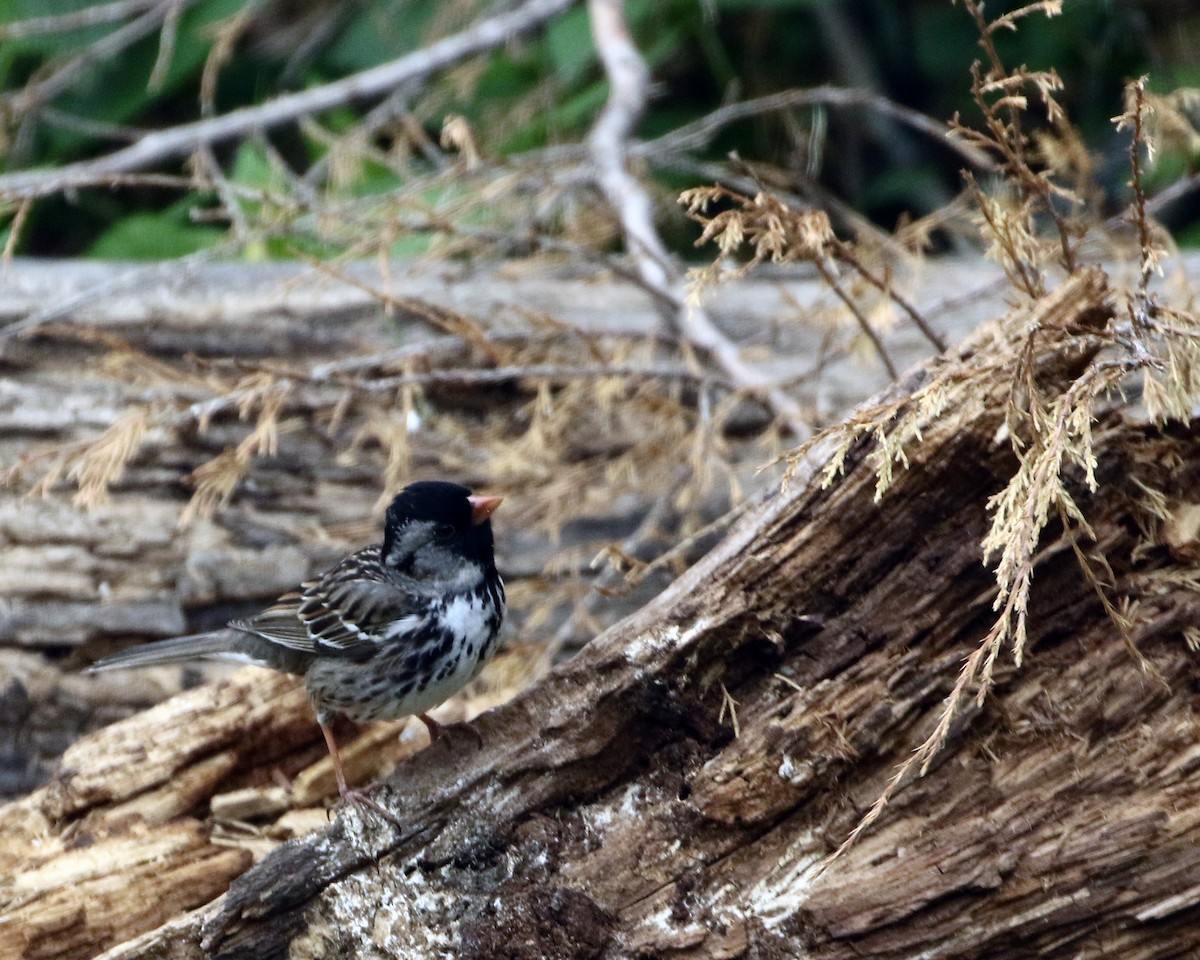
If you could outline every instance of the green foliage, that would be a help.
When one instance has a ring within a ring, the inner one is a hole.
[[[221,113],[372,68],[448,35],[496,8],[483,0],[317,0],[302,5],[278,0],[194,0],[171,30],[158,24],[135,42],[74,72],[45,106],[22,101],[27,84],[44,80],[135,19],[0,39],[0,165],[8,170],[65,164],[122,146],[120,131],[99,134],[96,123],[150,130],[199,118],[203,74],[220,35],[233,37],[216,73],[215,108]],[[730,101],[792,88],[870,83],[874,92],[941,120],[960,112],[968,124],[980,120],[969,96],[969,66],[980,54],[977,34],[961,6],[946,0],[627,0],[635,40],[652,69],[656,87],[640,131],[645,138],[661,135]],[[801,193],[810,174],[843,203],[888,226],[900,211],[923,215],[959,191],[961,158],[933,139],[861,109],[796,110],[741,121],[719,133],[694,160],[724,163],[729,153],[776,171],[773,178]],[[483,156],[494,160],[583,139],[608,95],[584,5],[579,3],[543,30],[439,75],[409,91],[408,105],[432,143],[446,115],[464,117]],[[1100,3],[1067,0],[1062,17],[1029,19],[1018,32],[1000,31],[995,41],[1007,62],[1057,70],[1066,83],[1060,99],[1092,148],[1101,151],[1101,188],[1117,199],[1125,197],[1108,120],[1119,111],[1122,80],[1150,71],[1154,90],[1200,81],[1184,37],[1200,28],[1200,11],[1164,10],[1148,0]],[[353,198],[383,194],[432,171],[425,157],[397,141],[395,129],[376,136],[353,164],[332,149],[333,138],[355,131],[372,102],[353,102],[314,118],[324,133],[295,125],[270,131],[274,160],[251,143],[216,149],[225,174],[236,187],[287,190],[278,162],[301,174],[315,162],[338,166],[334,185]],[[169,192],[129,190],[30,216],[18,252],[130,257],[150,255],[159,236],[161,254],[212,242],[215,226],[190,223]],[[88,9],[86,0],[10,0],[0,6],[0,24]],[[1168,150],[1145,179],[1151,187],[1189,168],[1195,157]],[[675,182],[669,168],[655,171],[664,185]],[[988,6],[991,17],[1019,4]]]
[[[588,72],[595,69],[597,61],[586,10],[581,6],[569,11],[550,26],[546,33],[545,46],[548,60],[559,83],[566,87],[582,84]]]
[[[189,210],[196,205],[194,198],[186,198],[159,212],[134,212],[119,219],[95,240],[87,252],[88,256],[102,259],[143,260],[151,261],[177,258],[214,245],[224,239],[225,231],[218,227],[196,224],[189,221]]]
[[[419,47],[430,26],[435,10],[434,4],[387,0],[387,2],[347,4],[347,25],[320,60],[320,66],[332,76],[338,76],[370,68]]]

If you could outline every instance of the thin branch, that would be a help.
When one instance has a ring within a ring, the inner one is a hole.
[[[1149,309],[1149,282],[1157,267],[1150,227],[1146,212],[1146,195],[1144,189],[1141,161],[1141,151],[1146,143],[1143,125],[1143,117],[1146,109],[1145,96],[1145,84],[1148,78],[1142,77],[1128,85],[1134,102],[1129,114],[1132,131],[1129,152],[1131,175],[1131,185],[1134,193],[1133,220],[1138,233],[1140,260],[1140,275],[1135,297],[1138,303],[1136,310],[1131,304],[1131,315],[1136,331],[1144,327]]]
[[[628,156],[659,164],[678,154],[707,148],[718,133],[731,123],[768,113],[801,107],[822,106],[851,108],[860,107],[880,112],[940,141],[972,166],[989,171],[995,171],[999,166],[985,151],[964,140],[947,124],[870,91],[827,86],[784,91],[726,105],[654,139],[628,144]],[[514,163],[569,163],[577,160],[583,147],[575,144],[562,144],[538,149],[508,158]]]
[[[626,572],[612,564],[607,564],[590,584],[586,594],[580,598],[548,644],[548,656],[552,659],[567,646],[575,643],[578,632],[590,621],[610,592],[626,580]],[[657,497],[636,528],[617,547],[617,554],[628,557],[636,557],[644,551],[650,543],[662,534],[672,513],[673,492],[686,480],[686,471],[677,468],[674,482],[667,487],[668,493]]]
[[[445,335],[377,353],[349,357],[316,365],[308,371],[307,378],[312,383],[334,381],[341,376],[360,373],[374,369],[393,368],[418,359],[430,365],[439,362],[445,364],[463,357],[472,347],[471,343],[455,335]],[[606,330],[601,334],[566,326],[550,331],[487,331],[485,338],[488,344],[519,347],[560,342],[565,333],[589,344],[601,340],[624,340],[642,342],[646,341],[646,334],[639,330]]]
[[[357,13],[355,4],[349,3],[329,4],[324,10],[317,4],[312,5],[314,11],[319,11],[317,24],[311,25],[311,17],[304,21],[303,34],[295,49],[291,51],[278,77],[279,86],[286,88],[301,84],[306,70],[320,50],[333,42],[337,36],[353,19]]]
[[[1007,284],[1007,277],[999,276],[985,281],[956,294],[942,297],[922,307],[920,313],[929,319],[943,315],[955,315],[967,307],[982,302],[1003,292]]]
[[[847,204],[813,181],[802,184],[802,188],[813,196],[807,196],[772,186],[771,194],[792,207],[816,206],[828,211],[832,218],[861,237],[865,237],[899,257],[907,253],[891,234],[879,228]],[[689,157],[664,155],[647,158],[647,162],[659,169],[687,175],[696,181],[707,181],[727,187],[737,192],[751,196],[763,189],[762,183],[750,174],[739,174],[722,164],[698,161]]]
[[[244,210],[239,202],[230,182],[225,176],[215,155],[207,144],[197,150],[194,163],[197,175],[212,185],[220,200],[222,209],[227,216],[236,242],[244,246],[250,239],[250,227]]]
[[[835,239],[833,245],[835,252],[839,259],[848,264],[877,289],[903,310],[926,338],[939,352],[945,352],[947,348],[945,340],[936,333],[911,303],[901,294],[897,292],[863,264],[847,244]]]
[[[676,365],[594,364],[522,364],[487,368],[455,368],[409,373],[372,380],[353,377],[334,377],[316,367],[311,373],[300,369],[276,367],[272,365],[243,363],[245,369],[255,369],[280,378],[280,384],[287,385],[292,383],[335,388],[339,394],[347,390],[364,395],[390,393],[408,386],[486,386],[526,379],[553,382],[614,377],[630,380],[676,380],[694,382],[707,386],[715,385],[732,390],[736,387],[727,381]],[[206,400],[199,400],[191,404],[170,422],[176,428],[190,422],[205,423],[219,413],[240,407],[244,402],[260,393],[257,387],[231,390]],[[302,406],[314,407],[322,405],[321,394],[307,396],[294,395],[292,399]]]
[[[868,90],[822,86],[813,88],[785,91],[721,107],[694,121],[653,140],[642,143],[629,149],[632,155],[649,159],[665,154],[704,149],[722,128],[734,122],[761,114],[800,107],[820,106],[841,107],[865,107],[900,121],[942,143],[973,166],[990,171],[998,169],[995,161],[983,151],[955,136],[949,125]]]
[[[389,124],[408,115],[409,111],[408,104],[413,95],[414,83],[394,91],[384,100],[369,111],[355,128],[342,134],[337,138],[355,137],[367,141]],[[324,179],[333,161],[334,152],[328,149],[304,173],[302,179],[307,186],[314,187]],[[448,166],[443,155],[428,143],[417,141],[418,147],[439,172]]]
[[[0,97],[0,103],[6,103],[12,112],[19,115],[33,110],[64,92],[74,84],[79,74],[96,62],[112,59],[139,40],[157,30],[177,4],[181,10],[197,0],[174,0],[154,7],[137,19],[117,29],[84,49],[41,80],[32,81],[20,90]],[[14,177],[33,175],[17,173],[7,175]]]
[[[179,25],[186,3],[182,0],[169,0],[161,29],[158,53],[146,87],[152,91],[159,91],[166,80],[174,57]]]
[[[687,562],[689,552],[696,548],[701,541],[722,531],[743,515],[751,507],[759,507],[768,494],[764,492],[756,498],[749,497],[735,505],[712,521],[679,540],[671,547],[647,563],[624,575],[626,582],[632,586],[636,586],[644,581],[650,574],[676,563]]]
[[[623,0],[589,0],[588,7],[595,44],[610,85],[609,98],[587,139],[597,185],[619,218],[627,247],[647,285],[659,289],[668,288],[675,278],[669,255],[653,224],[653,208],[649,195],[627,168],[627,143],[646,106],[650,82],[649,70],[633,43],[625,18]],[[678,326],[677,320],[669,313],[664,317],[671,326]]]
[[[220,72],[231,58],[237,43],[253,20],[254,6],[248,6],[243,8],[217,28],[213,43],[202,67],[198,99],[201,117],[207,119],[213,117],[216,112],[215,102],[217,94]]]
[[[44,123],[99,139],[108,139],[129,142],[135,141],[148,133],[145,129],[90,119],[72,114],[47,106],[41,110],[39,116]]]
[[[1159,216],[1167,207],[1196,190],[1200,188],[1200,172],[1194,172],[1162,190],[1145,202],[1145,211],[1152,216]]]
[[[619,219],[629,253],[633,257],[643,281],[671,309],[663,312],[666,320],[692,347],[709,356],[740,388],[762,397],[775,415],[801,439],[812,433],[799,404],[742,359],[739,348],[717,327],[700,305],[689,306],[681,278],[653,225],[653,208],[647,191],[626,168],[628,141],[645,107],[650,78],[649,71],[633,43],[620,0],[589,0],[588,5],[594,40],[610,85],[610,98],[588,137],[597,186]]]
[[[520,379],[532,379],[556,381],[613,377],[635,380],[676,380],[721,386],[736,391],[737,385],[723,377],[677,365],[602,364],[592,365],[548,364],[529,364],[483,368],[447,369],[404,374],[372,381],[353,381],[354,388],[373,393],[390,391],[405,386],[418,386],[442,384],[463,385],[485,385],[503,383]]]
[[[21,233],[33,203],[31,200],[25,200],[20,205],[14,215],[10,224],[9,235],[4,245],[3,252],[0,256],[3,266],[3,272],[6,279],[10,270],[13,257],[20,239]]]
[[[1037,76],[1022,66],[1011,73],[1000,58],[992,36],[994,26],[1007,23],[1009,27],[1018,19],[1038,10],[1049,13],[1043,3],[1029,4],[1000,17],[990,25],[986,18],[983,4],[977,0],[962,0],[963,6],[974,20],[980,36],[979,44],[985,51],[990,67],[986,75],[981,73],[978,60],[972,66],[972,96],[983,117],[989,133],[981,142],[990,144],[1003,158],[1001,169],[1017,181],[1022,193],[1037,200],[1058,233],[1061,265],[1067,274],[1074,274],[1077,264],[1074,238],[1064,215],[1055,201],[1065,197],[1075,201],[1069,193],[1055,186],[1049,178],[1037,175],[1031,167],[1028,155],[1029,138],[1022,128],[1023,99],[1010,94],[1018,90],[1017,84],[1035,83],[1050,115],[1051,126],[1057,129],[1067,126],[1065,116],[1049,95],[1049,75],[1043,73],[1044,82],[1038,83]],[[1041,272],[1037,269],[1037,283],[1031,288],[1038,297],[1045,290]],[[1003,94],[993,103],[987,98],[993,93]],[[1027,212],[1026,218],[1032,228],[1032,214]]]
[[[120,20],[159,5],[163,0],[118,0],[107,4],[100,4],[65,14],[29,18],[0,26],[0,41],[50,34],[58,34]]]
[[[892,381],[898,380],[898,372],[878,334],[853,298],[846,294],[834,273],[823,260],[813,259],[813,263],[827,285],[851,312],[863,333],[867,336]]]
[[[218,243],[213,246],[175,259],[138,267],[118,273],[100,282],[84,288],[22,319],[0,328],[0,342],[18,336],[27,336],[37,331],[41,327],[68,315],[77,308],[107,294],[152,280],[172,279],[177,280],[186,275],[190,268],[200,263],[219,258],[232,245],[228,243]]]
[[[499,47],[514,37],[535,29],[573,5],[577,0],[529,0],[520,6],[478,22],[467,29],[400,58],[331,83],[276,98],[260,105],[242,108],[220,116],[184,124],[151,133],[129,147],[92,159],[51,170],[37,170],[0,175],[0,198],[12,200],[40,196],[100,182],[109,174],[127,172],[188,154],[202,144],[213,143],[276,126],[358,100],[380,96],[405,83],[455,64],[469,56]]]

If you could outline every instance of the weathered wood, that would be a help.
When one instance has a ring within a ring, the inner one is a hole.
[[[158,927],[181,911],[203,905],[226,890],[231,880],[284,840],[327,825],[332,815],[324,808],[337,794],[332,768],[301,684],[297,679],[250,667],[204,688],[192,690],[78,741],[64,754],[57,776],[49,785],[0,810],[0,944],[2,957],[91,957],[107,945],[126,940],[130,932]],[[343,755],[351,782],[370,782],[427,742],[421,723],[381,723],[348,744]],[[476,685],[474,696],[462,696],[436,713],[448,723],[471,715],[495,702]]]
[[[114,487],[110,501],[85,512],[72,505],[72,485],[61,482],[48,497],[31,500],[19,489],[0,489],[0,797],[20,795],[45,779],[63,748],[87,731],[149,706],[202,675],[195,670],[154,673],[155,681],[80,680],[73,671],[118,644],[200,630],[256,610],[316,571],[379,535],[371,518],[386,457],[373,447],[339,458],[357,427],[351,422],[333,439],[297,398],[284,420],[279,456],[260,458],[228,507],[181,529],[179,518],[191,491],[187,475],[249,429],[231,409],[214,418],[210,429],[154,433]],[[130,266],[81,262],[47,263],[17,259],[0,277],[0,317],[29,333],[34,323],[96,328],[157,359],[226,356],[234,344],[239,358],[305,365],[338,362],[416,344],[461,363],[471,351],[426,323],[421,313],[460,311],[498,330],[527,327],[529,316],[544,315],[589,331],[649,333],[658,321],[653,302],[638,289],[563,266],[512,263],[499,267],[395,263],[385,285],[376,264],[347,264],[345,283],[306,267],[286,264],[211,264]],[[12,336],[0,325],[0,472],[29,454],[92,441],[126,410],[155,402],[178,408],[180,383],[103,361],[103,347],[66,336]],[[573,550],[586,563],[603,545],[627,537],[668,490],[651,489],[606,505],[603,497],[588,497],[588,515],[553,539],[533,523],[546,509],[535,490],[503,490],[510,500],[499,546],[518,624],[527,606],[520,599],[545,595],[548,569],[561,569]],[[712,309],[733,337],[775,348],[750,354],[766,369],[787,377],[812,367],[830,330],[794,321],[799,306],[832,313],[831,295],[803,272],[791,271],[716,291]],[[883,384],[882,367],[871,353],[835,351],[820,375],[797,386],[797,395],[819,413],[841,411]],[[932,319],[953,336],[997,302],[979,265],[947,263],[930,271],[930,302],[940,299],[939,289],[984,285],[978,304]],[[885,338],[902,364],[928,356],[929,346],[902,325]],[[647,591],[607,600],[595,611],[598,630],[651,595]],[[414,469],[430,468],[444,450],[418,431],[410,442]],[[577,458],[601,462],[620,437],[589,434]],[[455,475],[472,484],[490,480],[465,454]],[[385,287],[400,303],[390,316],[370,291]],[[212,391],[185,383],[187,403],[211,400]],[[750,484],[763,453],[748,455],[745,473]],[[25,471],[34,480],[55,461],[53,457]],[[857,335],[852,325],[834,338],[844,347]],[[706,515],[719,515],[724,500],[715,493]]]
[[[979,562],[986,501],[1015,467],[1011,448],[997,439],[1009,386],[1002,376],[965,383],[956,364],[1004,356],[1032,321],[1041,323],[1039,372],[1047,384],[1064,381],[1088,359],[1055,335],[1111,310],[1102,274],[1089,271],[1069,281],[1030,313],[1018,309],[906,386],[943,376],[947,401],[880,502],[874,502],[875,474],[861,447],[850,454],[845,478],[825,489],[803,476],[742,520],[718,548],[645,608],[610,630],[517,699],[478,718],[485,750],[441,742],[406,761],[381,795],[407,829],[348,810],[329,829],[285,843],[237,879],[224,899],[113,950],[109,958],[384,956],[545,958],[722,957],[1075,957],[1088,952],[1152,960],[1193,953],[1200,891],[1200,760],[1193,656],[1180,632],[1200,616],[1200,603],[1188,584],[1200,450],[1194,430],[1157,431],[1114,412],[1096,426],[1098,491],[1074,491],[1111,566],[1112,596],[1142,594],[1134,640],[1166,681],[1145,674],[1107,617],[1066,541],[1051,529],[1037,567],[1026,664],[1003,667],[994,696],[959,720],[933,770],[900,792],[871,833],[823,872],[819,868],[931,727],[962,662],[992,624],[993,577]],[[218,687],[186,693],[200,731],[216,710],[229,712],[217,750],[150,748],[139,790],[183,779],[188,805],[154,802],[150,824],[198,807],[206,776],[269,712]],[[112,802],[98,747],[81,746],[54,784],[0,814],[4,825],[32,817],[50,837],[85,829]],[[1163,492],[1173,522],[1139,527],[1145,487]],[[121,734],[135,751],[140,717]],[[133,917],[112,942],[145,928]],[[272,684],[238,675],[259,694]]]
[[[467,956],[724,955],[803,949],[817,956],[969,955],[987,945],[992,956],[1017,955],[1032,943],[1049,955],[1073,955],[1082,936],[1137,940],[1144,955],[1172,955],[1194,936],[1188,914],[1195,818],[1177,813],[1178,795],[1195,789],[1192,773],[1177,773],[1160,787],[1145,780],[1149,757],[1120,761],[1136,745],[1152,756],[1157,748],[1143,725],[1194,735],[1186,676],[1192,658],[1177,636],[1178,608],[1142,630],[1174,692],[1159,689],[1126,654],[1067,553],[1042,564],[1037,654],[925,782],[902,799],[879,832],[816,880],[815,867],[852,823],[938,707],[967,640],[983,635],[990,620],[988,576],[978,563],[982,498],[1012,466],[1006,446],[992,443],[1008,384],[997,383],[991,396],[960,394],[948,405],[957,414],[930,426],[912,465],[879,508],[870,508],[871,472],[858,463],[845,482],[826,492],[803,487],[769,505],[659,601],[603,638],[538,689],[482,722],[491,756],[451,775],[430,757],[407,767],[402,804],[417,839],[353,831],[330,850],[329,839],[300,841],[241,880],[206,929],[207,945],[221,956],[315,954],[314,943],[359,957],[372,951],[428,953],[449,933],[451,950]],[[1088,505],[1111,556],[1123,557],[1120,478],[1135,468],[1148,481],[1167,451],[1186,452],[1188,443],[1145,441],[1148,450],[1114,426],[1105,443],[1104,492]],[[1095,275],[1062,291],[1042,317],[1049,329],[1096,307],[1104,297]],[[715,722],[722,686],[738,701],[741,736],[732,740]],[[1044,748],[1014,750],[1025,727],[1037,732]],[[1178,771],[1169,753],[1157,765]]]

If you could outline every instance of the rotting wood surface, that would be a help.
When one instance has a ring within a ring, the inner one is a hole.
[[[1048,384],[1069,376],[1087,358],[1059,348],[1052,333],[1111,309],[1100,273],[1077,276],[1029,312],[1017,311],[902,387],[945,376],[948,402],[879,504],[872,502],[876,478],[860,448],[850,456],[845,478],[824,490],[803,476],[737,525],[720,546],[648,606],[610,630],[517,699],[480,717],[483,751],[444,741],[406,761],[382,796],[409,830],[346,813],[330,827],[276,848],[234,882],[225,898],[111,951],[109,958],[285,957],[694,958],[1120,957],[1146,960],[1195,954],[1200,896],[1200,766],[1194,660],[1180,633],[1200,615],[1195,595],[1175,577],[1195,555],[1195,535],[1159,530],[1148,547],[1138,527],[1143,486],[1163,491],[1174,517],[1193,514],[1200,459],[1194,431],[1153,431],[1114,414],[1096,426],[1099,492],[1074,491],[1112,568],[1114,597],[1158,583],[1140,610],[1135,641],[1167,683],[1142,673],[1063,540],[1049,534],[1037,568],[1026,665],[1003,670],[995,695],[959,722],[929,775],[903,789],[870,834],[822,873],[817,871],[933,724],[962,661],[991,625],[994,582],[979,560],[986,500],[1014,469],[1010,447],[997,441],[1009,383],[957,383],[954,365],[1004,350],[1036,319],[1042,326],[1040,374]],[[242,683],[271,697],[272,682],[240,674],[223,685],[187,692],[186,722],[143,713],[120,727],[127,753],[113,761],[113,741],[83,740],[50,786],[0,813],[4,835],[80,849],[101,842],[123,798],[105,795],[103,764],[145,765],[133,795],[162,797],[119,829],[152,832],[166,824],[176,851],[209,829],[177,815],[200,809],[212,765],[237,767],[242,733],[265,721],[264,705],[230,693]],[[22,897],[8,887],[0,935],[30,956],[88,956],[51,946],[82,925],[97,945],[118,942],[140,925],[91,927],[86,899],[62,903],[34,942],[40,904],[78,884],[53,850],[47,864],[14,879],[70,874],[59,886]],[[162,855],[157,876],[127,886],[129,904],[170,900],[169,867],[219,855],[196,839],[197,857]],[[181,750],[139,755],[139,723],[180,730]],[[197,753],[189,735],[222,710],[224,731]],[[736,703],[737,737],[730,723],[722,701]],[[271,708],[271,723],[295,722]]]
[[[179,517],[191,492],[187,475],[249,429],[234,410],[214,418],[206,432],[191,428],[145,438],[145,453],[129,464],[108,502],[85,511],[72,505],[72,485],[63,483],[48,497],[26,497],[21,489],[0,488],[0,798],[18,796],[44,780],[60,753],[81,734],[157,702],[199,676],[195,669],[143,671],[130,677],[83,678],[73,671],[121,643],[201,630],[256,611],[303,579],[379,535],[370,509],[378,497],[382,467],[377,451],[344,459],[295,391],[277,456],[260,458],[228,507],[181,529]],[[117,337],[154,359],[237,357],[285,366],[341,363],[414,346],[451,365],[468,361],[470,346],[427,325],[422,315],[457,310],[502,329],[527,327],[530,314],[587,330],[647,334],[658,322],[654,304],[640,289],[565,267],[510,263],[497,268],[431,264],[392,265],[389,290],[399,301],[389,315],[370,292],[383,284],[376,264],[346,266],[347,283],[289,264],[205,264],[133,267],[81,262],[45,263],[17,259],[0,284],[0,472],[24,455],[93,441],[124,412],[143,403],[178,404],[178,386],[104,362],[105,346],[72,336],[18,337],[7,333],[35,321]],[[794,270],[716,290],[712,307],[731,335],[748,344],[773,343],[771,355],[754,354],[764,369],[785,378],[810,369],[830,331],[796,321],[798,313],[830,310],[832,297],[810,276]],[[602,491],[591,491],[591,513],[553,542],[544,530],[518,520],[503,523],[499,559],[514,594],[542,589],[556,554],[580,547],[586,563],[604,543],[623,540],[669,489],[604,505]],[[959,338],[983,316],[999,311],[993,271],[976,263],[946,262],[929,268],[928,295],[915,298],[944,333]],[[868,353],[835,353],[821,372],[797,386],[797,395],[835,417],[886,382],[878,358]],[[884,337],[897,362],[908,366],[929,355],[929,345],[903,325]],[[601,627],[632,610],[667,583],[662,577],[624,598],[606,598],[597,618]],[[426,466],[441,452],[419,431],[408,440],[414,468]],[[506,490],[510,518],[537,512],[530,490]],[[598,457],[620,437],[594,436],[578,458]],[[948,313],[936,305],[973,288],[980,295]],[[466,455],[459,480],[485,483]],[[203,406],[214,394],[200,385],[186,401]],[[55,462],[52,456],[25,471],[34,481]],[[763,454],[746,462],[748,484],[767,482],[753,476]]]

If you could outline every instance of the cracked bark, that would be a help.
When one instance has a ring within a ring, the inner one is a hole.
[[[45,781],[58,755],[82,734],[152,705],[180,687],[180,672],[153,672],[96,683],[73,671],[121,642],[201,630],[256,611],[304,578],[376,536],[370,506],[378,497],[382,464],[368,452],[351,464],[335,457],[325,427],[311,415],[315,396],[297,389],[286,415],[286,431],[278,457],[261,458],[228,507],[183,529],[178,524],[190,471],[245,435],[247,427],[226,404],[205,433],[192,427],[151,435],[104,505],[85,512],[72,506],[70,484],[32,501],[18,489],[0,489],[0,798],[17,797]],[[385,283],[376,264],[347,264],[348,284],[291,264],[111,265],[81,262],[44,263],[17,259],[0,289],[0,471],[26,455],[92,442],[124,412],[151,402],[178,409],[177,388],[99,362],[105,349],[64,335],[16,336],[47,325],[82,326],[120,337],[155,358],[239,356],[327,372],[358,369],[397,354],[438,367],[480,363],[464,341],[429,328],[421,316],[457,310],[503,335],[528,328],[529,315],[546,314],[588,331],[637,336],[653,333],[659,323],[654,302],[646,293],[561,264],[504,268],[395,263]],[[830,348],[821,329],[788,322],[797,306],[820,300],[819,281],[794,270],[715,291],[712,306],[729,337],[748,343],[773,342],[777,352],[755,362],[773,377],[791,378]],[[644,500],[625,499],[553,542],[538,529],[509,523],[499,546],[509,580],[543,577],[555,552],[575,546],[590,558],[603,543],[629,538],[665,490],[650,486]],[[818,377],[795,391],[805,404],[846,410],[881,385],[876,367],[835,350]],[[491,409],[496,394],[456,388],[430,392],[452,417],[460,400],[468,423],[481,403]],[[665,584],[660,580],[621,601],[606,595],[593,612],[606,626]],[[594,463],[612,455],[624,438],[606,434],[585,437],[572,455]],[[936,288],[980,284],[979,265],[958,263],[936,271]],[[889,340],[889,348],[913,364],[929,350],[901,325]],[[414,467],[430,469],[445,452],[419,432],[410,439]],[[938,322],[962,332],[990,309],[982,297],[974,315],[960,309]],[[368,291],[382,284],[407,306],[388,316]],[[223,399],[190,385],[187,401],[212,411]],[[512,490],[515,508],[545,509],[530,490]],[[30,481],[53,462],[53,457],[29,468]],[[565,632],[573,645],[586,638],[583,628]]]
[[[1111,566],[1117,598],[1155,579],[1159,588],[1142,601],[1135,640],[1168,684],[1141,673],[1059,532],[1048,530],[1037,568],[1026,665],[1002,667],[995,695],[960,719],[929,775],[906,786],[865,839],[821,874],[818,869],[933,725],[963,658],[991,626],[994,586],[977,548],[987,522],[985,503],[1015,467],[1009,445],[996,441],[1010,384],[962,382],[960,366],[1001,356],[1035,319],[1042,324],[1040,375],[1046,384],[1063,383],[1088,359],[1053,331],[1087,324],[1110,309],[1101,274],[1083,272],[1029,311],[1017,310],[902,386],[943,378],[949,401],[878,504],[872,467],[861,448],[850,454],[845,478],[826,489],[802,477],[743,519],[712,553],[648,606],[611,629],[525,694],[477,720],[486,748],[478,753],[443,741],[407,760],[380,795],[408,829],[346,812],[328,828],[282,845],[234,880],[226,897],[112,950],[116,958],[456,956],[470,958],[964,957],[1178,957],[1194,951],[1200,887],[1200,764],[1194,660],[1180,633],[1199,614],[1196,596],[1170,578],[1195,561],[1196,533],[1183,522],[1139,547],[1139,483],[1164,491],[1176,517],[1192,516],[1200,462],[1195,430],[1154,431],[1113,411],[1096,426],[1099,491],[1075,491]],[[123,739],[78,744],[51,786],[4,812],[5,833],[42,831],[73,849],[114,842],[122,830],[176,830],[175,846],[219,857],[198,818],[212,783],[247,761],[245,734],[268,722],[282,751],[302,709],[285,681],[240,674],[222,686],[191,691],[149,720],[133,717]],[[133,872],[124,896],[139,903],[157,889],[166,915],[175,909],[164,872],[142,880]],[[36,918],[48,866],[24,875],[26,922]],[[146,753],[143,722],[181,737]],[[725,695],[736,701],[738,736],[719,718]],[[15,956],[83,956],[49,949],[50,936]],[[133,770],[137,779],[113,795],[114,769]],[[13,943],[11,890],[0,942]],[[73,921],[86,928],[86,903]]]

